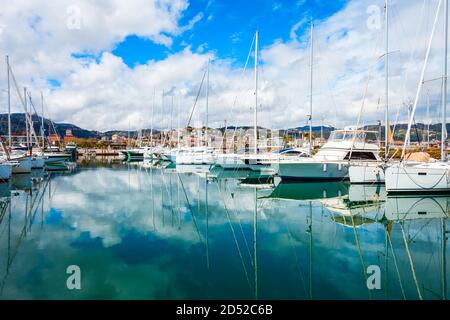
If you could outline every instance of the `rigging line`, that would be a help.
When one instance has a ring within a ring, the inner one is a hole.
[[[412,258],[406,238],[405,232],[404,231],[403,224],[404,223],[400,222],[400,225],[404,242],[408,257],[413,277],[417,291],[418,295],[420,300],[424,300],[423,299],[418,282],[415,271]]]
[[[404,290],[400,272],[399,267],[398,269],[397,259],[393,245],[391,240],[390,233],[386,230],[388,238],[388,241],[392,252],[394,263],[396,270],[397,275],[399,282],[400,287],[403,297],[404,300],[406,300],[406,296]]]
[[[254,34],[252,42],[247,56],[246,62],[242,71],[240,79],[243,79],[243,77],[247,69],[248,65],[255,42],[256,34]],[[234,99],[232,107],[230,111],[230,115],[232,115],[233,112],[237,102],[238,96],[238,94],[236,94]],[[238,92],[241,87],[239,85],[238,87]]]
[[[422,14],[420,23],[417,26],[417,28],[415,34],[415,38],[418,38],[419,32],[421,29],[422,31],[422,26],[425,20],[425,5],[427,1],[428,0],[424,0],[422,6],[422,11],[421,9]],[[407,83],[409,78],[409,70],[407,67],[405,70],[404,79],[402,87],[403,96],[403,100],[405,100],[405,96]],[[415,54],[417,50],[417,47],[414,47],[412,51],[411,49],[409,60],[407,65],[412,65],[412,62]],[[425,49],[426,47],[426,40],[425,42]],[[428,29],[428,23],[427,25],[427,31]],[[415,43],[413,40],[411,43]],[[393,5],[390,9],[392,10]]]
[[[22,106],[24,108],[26,121],[31,124],[32,122],[26,108],[26,102],[22,96],[20,91],[14,74],[11,66],[9,64],[9,72],[13,81],[17,93]],[[31,126],[30,130],[32,135],[36,140],[37,142],[37,136],[32,125]],[[26,100],[26,95],[25,98]]]
[[[32,99],[31,94],[30,92],[27,92],[29,99],[30,104],[32,107],[36,115],[37,117],[38,115],[38,114],[35,107],[34,103]],[[36,141],[38,146],[41,150],[42,151],[43,151],[43,147],[41,148],[39,143],[39,139],[38,141]],[[30,114],[31,125],[33,126],[32,117]]]
[[[195,108],[197,104],[199,97],[200,96],[202,87],[207,73],[207,70],[205,70],[198,90],[194,104],[191,111],[190,116],[187,125],[188,128],[190,125],[190,123],[192,119],[193,114],[195,110]]]
[[[367,77],[365,85],[360,109],[358,114],[356,126],[356,130],[358,130],[361,121],[361,117],[364,109],[368,92],[370,80],[371,80],[373,70],[375,69],[375,65],[377,64],[378,60],[377,55],[376,57],[377,51],[377,50],[381,37],[381,32],[377,33],[377,38],[374,44],[372,55],[373,62],[371,66],[369,68],[367,73]],[[350,162],[353,150],[354,145],[357,137],[357,133],[356,131],[352,140],[352,143],[349,156],[349,162]]]
[[[239,254],[240,258],[244,271],[250,290],[253,291],[254,289],[252,285],[246,269],[246,267],[239,244],[237,240],[235,232],[233,227],[232,224],[228,209],[225,201],[223,198],[223,193],[221,192],[219,184],[216,184],[217,187],[222,199],[224,207],[227,217],[230,228],[232,232],[235,244]]]
[[[189,210],[193,219],[193,222],[199,238],[200,242],[204,247],[206,253],[206,247],[201,236],[196,220],[196,219],[191,206],[185,189],[184,184],[178,172],[177,175],[181,184],[186,200]]]
[[[233,196],[232,198],[234,206],[233,205],[234,209],[233,211],[238,221],[240,228],[241,233],[244,240],[244,243],[246,247],[247,251],[249,257],[253,256],[252,255],[250,251],[250,246],[249,248],[248,242],[245,235],[242,225],[242,221],[237,211],[236,206],[236,200]],[[253,261],[254,260],[250,259],[251,264],[253,267]],[[225,184],[225,189],[227,189],[227,187]],[[231,195],[231,190],[229,190],[230,192]]]
[[[353,214],[350,215],[351,218],[355,239],[356,244],[360,260],[361,263],[363,267],[363,273],[366,281],[366,283],[368,279],[365,266],[364,259],[362,255],[362,251],[360,245],[358,236],[355,223],[354,220]],[[368,291],[369,299],[372,299],[371,291],[369,288]]]
[[[412,118],[414,117],[418,104],[422,88],[426,70],[431,50],[432,43],[439,18],[440,9],[441,9],[442,0],[439,1],[433,26],[425,56],[420,77],[414,102],[413,108],[411,112],[410,119],[408,119],[408,128],[407,130],[401,157],[403,159],[405,155],[406,147],[410,141],[410,134],[412,123]]]
[[[302,273],[301,270],[300,261],[299,263],[298,255],[293,244],[291,233],[289,226],[289,224],[285,222],[286,223],[284,223],[286,227],[288,232],[287,232],[289,243],[294,254],[295,262],[302,285],[306,295],[308,295],[308,291],[306,288],[306,284]]]

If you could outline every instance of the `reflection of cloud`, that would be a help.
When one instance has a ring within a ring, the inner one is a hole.
[[[55,194],[49,203],[46,195],[44,208],[46,215],[41,226],[39,211],[24,237],[11,267],[2,298],[74,298],[83,299],[106,298],[112,299],[207,298],[251,298],[243,266],[248,273],[253,274],[253,224],[255,200],[255,189],[239,187],[237,180],[208,182],[200,176],[153,171],[153,198],[151,191],[151,176],[144,170],[81,170],[77,175],[52,177],[52,190]],[[298,201],[275,201],[258,198],[258,260],[260,281],[271,285],[261,293],[268,298],[308,298],[301,281],[308,285],[311,258],[315,298],[367,298],[367,292],[361,256],[365,266],[383,263],[385,246],[385,224],[375,223],[357,228],[358,241],[357,245],[353,228],[334,223],[331,212],[318,202]],[[440,263],[434,263],[440,242],[439,234],[440,220],[422,220],[404,221],[403,227],[408,239],[419,283],[438,292],[439,272],[433,272]],[[415,298],[415,289],[400,223],[395,222],[390,234],[408,297]],[[12,231],[11,242],[14,249],[24,226],[25,193],[13,198]],[[65,287],[65,269],[70,263],[81,266],[83,277],[83,291],[70,293]],[[389,259],[391,298],[401,298],[391,255]],[[8,240],[5,232],[8,219],[4,218],[0,228],[0,256],[6,257]],[[206,270],[206,186],[208,190],[208,251],[211,268]],[[140,188],[129,188],[122,183],[128,175]],[[262,197],[272,190],[258,190],[257,196]],[[5,274],[5,265],[0,264],[0,278]],[[374,293],[375,298],[381,297],[382,293]],[[192,211],[188,210],[186,195]],[[56,218],[48,212],[57,212]]]

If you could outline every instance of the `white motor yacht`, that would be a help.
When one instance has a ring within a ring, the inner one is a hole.
[[[187,149],[177,154],[176,161],[176,165],[211,165],[215,163],[215,153],[214,149],[206,147],[193,147],[195,148]]]
[[[297,159],[283,159],[273,162],[272,166],[276,174],[284,180],[305,180],[309,181],[326,180],[349,180],[348,169],[352,163],[364,161],[365,162],[379,163],[382,161],[379,155],[379,145],[373,141],[377,141],[377,132],[351,128],[344,128],[346,129],[333,131],[330,136],[327,142],[314,156]]]

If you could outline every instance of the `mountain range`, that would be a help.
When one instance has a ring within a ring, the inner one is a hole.
[[[59,135],[63,137],[66,135],[66,130],[71,130],[73,135],[78,138],[87,139],[99,139],[104,136],[110,137],[115,134],[123,136],[137,137],[138,133],[136,130],[132,131],[120,130],[112,130],[104,132],[93,130],[87,130],[73,124],[67,123],[55,123],[54,126]],[[11,116],[11,127],[12,135],[18,136],[25,135],[25,117],[23,113],[13,113]],[[423,138],[423,134],[426,129],[426,125],[421,123],[416,124],[411,132],[411,141],[416,141]],[[309,133],[309,126],[298,127],[280,130],[280,134],[287,135],[297,135],[301,132]],[[5,137],[8,133],[8,114],[0,114],[0,135]],[[407,124],[397,124],[395,132],[395,140],[403,140],[407,129]],[[441,130],[441,126],[439,123],[430,125],[430,134],[431,138],[439,139]],[[34,115],[32,117],[36,134],[40,135],[41,117]],[[44,118],[44,125],[46,136],[49,132],[54,134],[54,130],[49,119]],[[331,126],[324,125],[323,130],[324,138],[328,137],[331,131],[337,129]],[[251,126],[228,126],[227,129],[247,130],[254,128]],[[368,125],[363,128],[368,130],[379,131],[380,129],[379,125]],[[313,126],[312,130],[315,135],[322,133],[322,126]],[[142,135],[150,135],[150,129],[142,129]],[[384,126],[381,126],[382,140],[384,137]],[[154,134],[160,133],[158,129],[153,129]],[[447,124],[447,132],[450,128],[450,124]],[[223,131],[224,127],[217,129]]]

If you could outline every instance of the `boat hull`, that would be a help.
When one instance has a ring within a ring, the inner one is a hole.
[[[348,180],[348,162],[342,163],[334,162],[298,162],[288,163],[279,162],[272,164],[273,172],[283,180],[302,181],[339,181]]]
[[[13,160],[18,162],[18,165],[12,167],[12,173],[17,174],[31,173],[32,166],[30,157],[22,157],[24,158],[14,159]]]
[[[384,168],[379,164],[375,164],[368,163],[364,164],[360,164],[350,165],[349,169],[349,179],[352,184],[379,184],[385,182],[385,177]]]
[[[385,173],[386,189],[388,193],[450,193],[450,164],[446,163],[442,163],[438,164],[421,164],[415,165],[401,164],[393,165],[387,168]]]
[[[44,168],[45,164],[45,159],[41,157],[35,157],[37,158],[32,158],[31,162],[32,168],[33,169],[40,169]]]
[[[54,154],[45,155],[47,156],[47,159],[45,159],[45,163],[46,165],[51,164],[62,164],[70,160],[71,159],[71,155],[59,154],[58,155]]]

